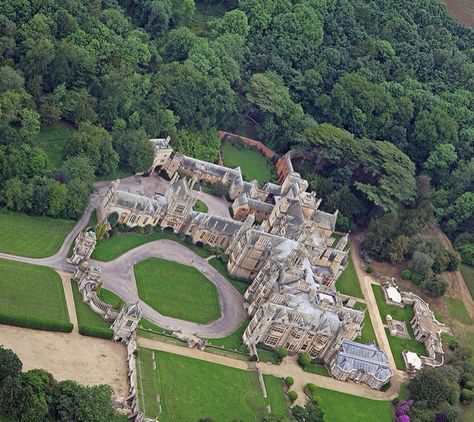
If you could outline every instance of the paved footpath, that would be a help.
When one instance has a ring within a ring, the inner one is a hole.
[[[102,270],[103,286],[128,301],[139,301],[146,319],[164,328],[175,331],[179,330],[188,334],[196,334],[201,337],[210,338],[220,338],[229,335],[243,323],[247,317],[243,304],[243,297],[232,285],[229,281],[204,259],[186,247],[176,242],[163,239],[142,245],[127,252],[116,259],[108,262],[94,261]],[[164,316],[140,299],[138,294],[133,267],[135,264],[152,257],[156,257],[192,266],[202,273],[208,280],[214,284],[218,292],[221,314],[220,318],[207,324],[200,324]]]
[[[365,300],[372,323],[379,348],[387,354],[390,366],[394,372],[394,379],[396,375],[401,378],[406,376],[406,373],[397,369],[395,363],[385,330],[385,326],[380,315],[376,300],[372,288],[372,284],[375,284],[370,276],[365,273],[365,266],[360,256],[360,240],[352,238],[351,245],[352,257],[356,271]]]
[[[347,382],[339,381],[333,378],[305,372],[299,366],[297,362],[297,357],[288,357],[279,365],[275,365],[259,362],[261,363],[248,362],[210,353],[196,349],[192,349],[156,340],[138,337],[138,343],[139,347],[162,351],[218,364],[244,370],[255,370],[257,367],[263,374],[275,376],[280,378],[290,376],[294,378],[295,382],[291,389],[297,392],[301,401],[296,403],[305,404],[305,394],[303,390],[307,383],[313,383],[322,388],[333,390],[344,393],[376,400],[391,400],[398,395],[400,381],[400,377],[396,375],[392,378],[390,390],[384,392],[374,390],[364,384],[358,384],[351,382]]]

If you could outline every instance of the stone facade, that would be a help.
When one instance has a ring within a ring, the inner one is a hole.
[[[114,321],[111,327],[114,333],[114,340],[124,342],[126,345],[132,337],[139,323],[142,316],[142,311],[140,306],[138,302],[136,303],[131,303],[127,304],[123,307],[118,315]]]
[[[131,227],[151,225],[163,228],[170,227],[176,232],[190,236],[194,243],[198,242],[223,249],[228,256],[227,269],[232,276],[253,282],[245,294],[249,315],[252,319],[242,338],[252,352],[260,342],[269,347],[284,347],[295,353],[307,352],[312,356],[329,361],[344,339],[353,339],[360,335],[365,313],[345,306],[344,298],[335,291],[334,284],[348,262],[347,234],[334,245],[333,235],[337,218],[337,211],[333,214],[318,210],[322,200],[308,190],[308,183],[290,166],[280,185],[269,183],[260,185],[255,181],[245,182],[240,170],[205,162],[174,152],[170,153],[169,140],[152,140],[155,151],[155,160],[151,169],[164,173],[171,179],[164,194],[156,194],[152,198],[120,190],[118,181],[112,184],[97,213],[99,222],[104,222],[111,213],[118,213],[120,223]],[[224,185],[233,203],[233,219],[192,211],[197,197],[195,184],[200,182]]]
[[[393,374],[393,370],[389,367],[387,355],[383,352],[374,344],[362,344],[346,340],[343,340],[338,352],[331,360],[329,367],[332,376],[339,380],[345,381],[351,380],[357,383],[365,383],[374,389],[379,389],[389,382]]]
[[[94,231],[88,230],[90,231],[81,232],[77,238],[76,238],[74,243],[72,256],[68,260],[69,263],[77,265],[84,261],[89,259],[96,246],[96,236]]]

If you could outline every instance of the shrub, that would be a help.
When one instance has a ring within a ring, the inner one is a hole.
[[[297,392],[293,391],[289,391],[288,394],[289,399],[293,402],[297,400],[298,396]]]
[[[457,349],[460,345],[458,340],[454,339],[450,339],[448,343],[448,345],[449,349],[453,351]]]
[[[406,270],[401,271],[400,276],[403,280],[410,280],[412,277],[412,271],[408,269],[404,269]]]
[[[472,381],[466,381],[464,385],[464,387],[465,389],[474,390],[474,382]]]
[[[365,268],[366,273],[370,274],[374,272],[373,266],[372,268],[370,265]]]
[[[112,228],[116,228],[118,224],[119,216],[117,212],[113,212],[115,213],[110,214],[108,218],[108,221],[111,227]]]
[[[80,325],[79,328],[79,333],[86,336],[102,338],[106,339],[110,339],[113,337],[113,333],[111,329],[105,328],[94,327],[85,325]]]
[[[308,354],[304,353],[299,355],[298,360],[299,364],[304,368],[306,368],[311,362],[311,356]]]
[[[423,282],[424,278],[422,275],[415,272],[413,272],[411,276],[411,280],[414,284],[419,285]]]
[[[144,234],[148,235],[152,233],[153,233],[154,229],[153,226],[152,226],[148,224],[144,228]]]
[[[281,361],[284,358],[288,356],[288,352],[287,349],[283,348],[278,348],[276,351],[277,358]]]
[[[73,328],[73,324],[69,322],[63,322],[47,320],[38,320],[34,318],[22,317],[18,317],[2,314],[0,314],[0,323],[21,327],[40,330],[70,333]]]
[[[306,386],[306,388],[310,393],[314,393],[316,391],[317,387],[314,383],[308,383]]]
[[[292,377],[288,376],[284,378],[284,381],[287,386],[287,387],[291,387],[294,383],[294,379]]]
[[[460,400],[463,402],[471,402],[474,398],[474,391],[465,388],[461,390],[460,395]]]

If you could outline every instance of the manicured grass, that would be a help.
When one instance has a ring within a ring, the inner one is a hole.
[[[450,316],[463,324],[469,325],[473,322],[463,302],[459,299],[445,296],[444,298],[444,302]]]
[[[365,312],[364,321],[364,325],[361,334],[360,338],[355,339],[356,342],[368,344],[366,343],[377,342],[375,334],[369,312]],[[362,303],[358,302],[354,307],[355,309],[364,310],[366,309],[366,305]]]
[[[229,350],[236,350],[242,352],[247,353],[248,351],[246,347],[242,342],[242,336],[250,321],[246,320],[240,327],[228,336],[223,338],[215,339],[209,339],[212,345],[218,347],[223,347]]]
[[[226,264],[225,264],[217,258],[213,258],[208,261],[210,265],[211,265],[225,277],[226,277],[233,286],[242,294],[244,294],[250,284],[246,282],[236,278],[230,275],[227,270]]]
[[[55,219],[47,217],[31,216],[25,214],[10,212],[0,208],[0,252],[34,258],[40,258],[52,255],[59,250],[66,236],[72,229],[76,222],[72,220]]]
[[[270,163],[262,154],[256,150],[245,148],[236,148],[231,142],[223,142],[221,146],[221,152],[223,156],[223,161],[224,165],[233,168],[240,167],[245,179],[249,181],[256,180],[261,183],[269,181],[271,177],[271,172],[269,167]]]
[[[164,352],[155,351],[156,370],[153,369],[152,350],[139,349],[138,360],[139,392],[138,396],[140,405],[146,416],[151,418],[159,416],[160,422],[196,422],[200,419],[209,418],[217,422],[240,420],[248,422],[255,421],[260,421],[261,417],[266,414],[266,405],[270,403],[273,413],[283,414],[287,412],[284,393],[279,387],[279,380],[275,378],[264,376],[269,398],[265,399],[261,392],[256,373],[233,368]],[[155,400],[159,396],[162,412],[158,415],[159,408]]]
[[[423,343],[420,342],[413,338],[408,339],[404,339],[396,337],[390,335],[388,329],[385,329],[386,334],[390,345],[397,369],[404,370],[406,369],[402,354],[402,350],[407,350],[411,352],[414,352],[421,356],[427,356],[427,353]]]
[[[194,208],[193,208],[195,211],[203,213],[207,213],[208,212],[208,208],[206,204],[200,200],[198,199],[195,204]]]
[[[330,377],[328,370],[324,365],[315,363],[311,363],[311,364],[305,367],[303,371],[307,372],[324,376],[329,377]]]
[[[85,326],[111,333],[110,327],[113,322],[104,320],[101,316],[97,314],[90,308],[88,304],[84,303],[79,292],[77,283],[71,280],[71,284],[73,292],[74,302],[76,310],[76,314],[79,326]]]
[[[157,258],[150,258],[135,265],[134,269],[137,286],[140,298],[159,312],[164,315],[175,318],[204,324],[217,319],[221,316],[216,287],[202,274],[193,267]]]
[[[26,318],[41,321],[54,321],[64,323],[69,323],[69,317],[62,284],[60,277],[56,272],[47,267],[0,259],[0,314],[16,318]]]
[[[336,289],[341,293],[355,297],[364,298],[360,287],[360,283],[356,272],[352,258],[349,252],[349,258],[347,266],[336,282]]]
[[[393,319],[398,320],[405,321],[407,325],[409,332],[411,328],[410,323],[413,318],[414,314],[413,307],[408,305],[402,308],[395,306],[387,304],[385,301],[382,289],[379,285],[372,285],[372,289],[374,293],[379,311],[383,322],[386,323],[386,315],[391,315]]]
[[[42,129],[39,134],[34,137],[33,144],[42,148],[48,156],[53,169],[60,169],[63,163],[63,153],[65,146],[69,141],[74,130],[72,127],[63,123],[58,123],[57,125],[45,128]]]
[[[151,330],[154,332],[159,333],[170,334],[173,332],[170,330],[168,330],[150,322],[142,318],[139,323],[139,328],[141,328],[145,330]],[[140,335],[140,331],[137,331],[138,335]]]
[[[115,259],[132,249],[144,244],[157,240],[166,239],[175,241],[187,247],[200,256],[204,258],[210,256],[210,253],[205,249],[198,247],[187,241],[182,240],[172,233],[158,230],[148,235],[135,233],[124,233],[120,232],[111,237],[103,239],[97,243],[97,245],[93,253],[92,258],[101,261],[110,261]]]
[[[114,307],[119,304],[123,303],[123,300],[117,295],[111,291],[104,288],[101,288],[99,293],[98,295],[101,300],[106,303],[113,306]]]
[[[261,349],[257,349],[258,356],[260,362],[269,362],[275,364],[279,364],[275,351],[271,350]]]
[[[351,395],[321,388],[317,388],[316,394],[321,400],[321,405],[325,413],[325,421],[330,422],[391,422],[393,418],[393,408],[391,402],[385,401],[372,400],[365,398]]]
[[[474,298],[474,267],[466,265],[467,264],[460,264],[460,270],[462,274],[466,284],[469,290],[472,297]]]

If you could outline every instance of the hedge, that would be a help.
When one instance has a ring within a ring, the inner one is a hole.
[[[112,339],[113,335],[113,331],[107,328],[102,328],[84,325],[80,325],[79,328],[79,333],[86,336],[95,337],[106,339]]]
[[[33,329],[49,331],[61,332],[70,333],[73,328],[73,324],[69,322],[64,322],[48,320],[38,320],[33,318],[17,316],[13,316],[0,313],[0,323],[4,324]]]

